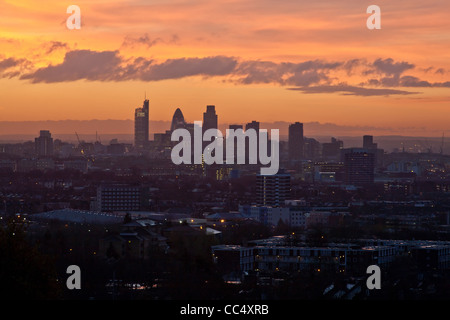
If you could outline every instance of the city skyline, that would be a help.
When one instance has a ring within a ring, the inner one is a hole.
[[[138,149],[143,150],[152,141],[170,141],[170,133],[177,127],[193,129],[193,123],[185,119],[181,108],[177,108],[172,117],[172,121],[153,121],[149,118],[150,110],[150,101],[145,94],[142,106],[134,109],[134,120],[128,120],[132,124],[126,133],[120,133],[121,121],[107,120],[113,123],[114,129],[113,133],[101,131],[103,142],[108,141],[112,144],[122,143],[130,143]],[[342,149],[341,137],[352,147],[362,146],[364,148],[377,148],[377,143],[373,143],[373,128],[357,127],[347,127],[353,133],[345,137],[340,135],[345,128],[330,124],[307,123],[307,139],[312,142],[306,142],[305,148],[315,148],[310,143],[323,145],[323,153],[325,157],[329,152],[334,153],[334,141],[338,141]],[[281,141],[287,141],[290,149],[299,148],[299,143],[303,146],[303,128],[304,124],[292,118],[292,122],[280,122],[266,123],[255,120],[249,122],[219,123],[215,105],[206,105],[206,110],[203,114],[203,122],[207,127],[222,130],[242,128],[246,130],[252,128],[258,131],[260,127],[271,131],[276,130]],[[402,150],[407,152],[448,153],[448,138],[443,131],[442,136],[434,137],[423,137],[387,135],[380,134],[376,137],[384,148],[391,151]],[[58,126],[70,131],[68,123],[84,123],[81,135],[78,125],[71,129],[75,131],[76,140],[87,142],[93,141],[97,143],[102,141],[96,125],[90,129],[95,131],[95,136],[90,132],[86,132],[86,124],[90,121],[74,122],[67,120]],[[29,133],[21,124],[18,134],[10,130],[12,122],[2,122],[8,124],[0,132],[0,142],[7,143],[25,141],[29,139],[26,135],[34,136],[35,132]],[[34,127],[38,126],[41,133],[51,131],[55,134],[54,127],[35,121]],[[56,139],[64,141],[75,141],[73,135],[56,131]],[[61,121],[52,121],[53,126]],[[94,120],[97,125],[103,121]],[[327,128],[326,133],[319,128]],[[105,129],[104,125],[100,125],[101,129]],[[362,135],[364,141],[359,141]],[[299,158],[299,154],[292,159]],[[43,131],[42,127],[48,129]],[[331,144],[328,142],[331,137]]]
[[[303,122],[333,123],[340,126],[358,125],[399,129],[417,136],[439,136],[447,130],[449,73],[447,2],[433,1],[424,5],[416,1],[389,3],[381,2],[382,30],[367,30],[367,5],[353,0],[338,4],[329,1],[318,4],[301,1],[277,3],[268,1],[234,1],[230,2],[176,1],[147,4],[141,1],[116,0],[105,2],[77,1],[81,10],[81,30],[69,30],[66,26],[66,7],[52,0],[44,9],[28,0],[19,4],[7,1],[0,5],[5,17],[1,28],[0,84],[4,90],[0,98],[0,121],[129,119],[129,109],[138,107],[137,97],[146,91],[154,108],[150,117],[154,120],[169,119],[176,108],[182,108],[186,119],[197,120],[199,106],[213,104],[221,108],[221,122],[229,123],[253,121],[249,115],[257,113],[259,122],[299,120]]]
[[[156,314],[160,306],[166,317],[185,315],[278,315],[281,311],[296,314],[313,301],[418,301],[450,299],[450,18],[449,0],[365,1],[248,0],[79,0],[69,3],[56,0],[0,0],[0,295],[3,299],[23,301],[30,300],[146,301],[145,310]]]

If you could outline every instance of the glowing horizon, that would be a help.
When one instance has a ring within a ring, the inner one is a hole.
[[[450,3],[440,0],[424,3],[417,1],[377,2],[381,9],[382,30],[366,29],[366,8],[371,4],[353,0],[338,3],[331,1],[314,2],[285,0],[155,1],[130,0],[96,1],[81,0],[74,3],[81,8],[81,30],[69,30],[66,26],[68,4],[53,0],[38,3],[28,0],[17,3],[7,0],[0,3],[2,22],[0,29],[0,121],[119,119],[132,119],[135,107],[141,107],[145,91],[150,101],[150,119],[168,121],[179,106],[188,121],[200,120],[206,104],[215,104],[220,123],[272,122],[276,121],[333,123],[341,126],[352,125],[402,128],[422,136],[425,132],[449,132],[450,107],[450,21],[446,18]]]

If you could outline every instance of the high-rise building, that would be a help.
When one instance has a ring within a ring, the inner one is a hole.
[[[177,108],[173,116],[170,130],[173,131],[179,128],[184,128],[186,127],[186,123],[182,112],[180,108]]]
[[[246,130],[250,129],[254,129],[257,133],[258,134],[260,127],[260,123],[256,121],[252,121],[251,123],[247,123],[245,129]]]
[[[203,132],[209,129],[217,129],[218,127],[218,117],[215,110],[215,106],[213,105],[207,105],[207,110],[203,114]]]
[[[301,160],[303,157],[304,140],[303,135],[303,123],[297,122],[294,123],[289,125],[288,149],[289,153],[289,160]]]
[[[284,202],[290,198],[290,192],[291,188],[290,183],[290,174],[281,172],[274,175],[257,175],[256,186],[257,205],[262,206],[267,206],[276,207],[284,205]]]
[[[304,137],[303,142],[304,140],[304,149],[303,147],[304,153],[304,158],[311,160],[313,160],[320,157],[320,155],[321,143],[315,139],[314,138],[310,138]]]
[[[238,146],[234,137],[233,139],[235,140],[233,141],[232,142],[230,137],[230,142],[226,141],[226,144],[225,143],[223,147],[224,149],[224,154],[228,155],[227,156],[226,161],[232,161],[233,164],[236,164],[238,159]],[[233,155],[231,156],[228,154],[226,154],[226,146],[229,143],[233,143],[234,148],[233,151]],[[243,125],[237,124],[233,124],[229,125],[229,130],[232,131],[232,130],[235,131],[239,129],[243,130]],[[246,151],[247,152],[248,148]]]
[[[372,149],[377,149],[377,143],[374,143],[373,140],[373,136],[369,135],[364,135],[363,138],[363,148],[371,150]]]
[[[332,160],[338,160],[341,154],[341,150],[343,149],[343,141],[339,140],[335,139],[337,138],[331,137],[331,142],[322,144],[322,157],[325,159]]]
[[[367,149],[375,154],[375,166],[378,168],[383,167],[384,161],[384,150],[379,148],[378,149],[378,144],[373,142],[373,136],[369,135],[364,135],[363,138],[363,148]]]
[[[247,141],[245,145],[245,163],[253,163],[253,161],[258,161],[259,149],[259,139],[260,123],[257,121],[253,121],[251,122],[246,124],[245,129],[246,132],[250,129],[254,129],[256,133],[256,154],[254,154],[250,155],[250,150],[252,150],[252,148],[250,148],[250,140]]]
[[[135,109],[135,148],[141,149],[147,147],[149,139],[149,99],[144,99],[143,107]]]
[[[40,136],[36,138],[35,139],[35,151],[37,156],[45,157],[48,156],[52,156],[53,154],[53,138],[51,137],[51,133],[47,130],[41,130],[40,132]]]
[[[365,185],[374,183],[375,157],[374,152],[367,149],[361,148],[350,148],[343,150],[344,160],[344,172],[345,177],[344,180],[346,184],[355,185]]]
[[[229,124],[229,129],[231,130],[235,130],[242,129],[243,131],[243,126],[238,124],[231,124],[230,126]]]
[[[215,106],[213,105],[207,105],[207,110],[203,114],[203,119],[202,128],[203,134],[209,129],[218,129],[218,117],[215,110]],[[206,150],[204,149],[212,142],[208,141],[203,141],[203,146],[202,150]]]

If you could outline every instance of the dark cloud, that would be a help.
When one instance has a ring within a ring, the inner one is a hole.
[[[31,63],[26,59],[22,59],[10,58],[12,57],[1,60],[0,61],[0,78],[11,78],[19,76],[21,74],[21,70],[25,69],[31,65]]]
[[[365,83],[360,84],[362,85],[367,84],[373,86],[392,87],[396,87],[400,86],[400,84],[401,80],[399,76],[394,76],[392,77],[383,77],[379,79],[373,78],[374,79],[370,79]]]
[[[242,76],[239,81],[240,82],[245,84],[260,83],[276,83],[284,85],[306,86],[318,83],[322,81],[329,81],[328,72],[343,66],[343,62],[333,62],[331,63],[318,60],[312,60],[299,63],[276,63],[269,61],[245,61],[240,63],[236,70],[235,74]]]
[[[0,62],[0,72],[4,71],[4,70],[20,65],[24,60],[22,59],[8,58],[1,61]]]
[[[69,45],[66,43],[65,43],[58,41],[53,41],[49,42],[44,45],[46,48],[46,54],[49,54],[57,50],[63,49],[68,50],[70,49]]]
[[[340,93],[344,95],[367,96],[409,95],[420,93],[392,88],[411,88],[450,87],[450,82],[433,83],[402,73],[415,67],[412,63],[404,62],[397,62],[390,58],[376,60],[370,63],[364,59],[358,59],[331,62],[319,60],[311,60],[298,63],[265,61],[241,61],[233,57],[221,56],[183,58],[158,61],[142,57],[125,59],[118,51],[106,51],[74,50],[67,52],[62,63],[45,67],[26,73],[21,73],[20,79],[26,79],[34,83],[49,83],[82,80],[95,81],[125,81],[129,80],[158,81],[169,79],[177,79],[194,76],[212,77],[219,76],[228,76],[228,81],[244,84],[252,84],[269,83],[293,87],[288,90],[296,90],[307,94],[320,93]],[[18,66],[22,67],[28,62],[11,58],[0,60],[0,72],[8,70],[2,73],[2,77],[8,77],[18,76]],[[371,75],[371,78],[357,85],[342,83],[334,71],[343,71],[348,74]],[[67,49],[67,45],[60,42],[54,42],[49,44],[48,50],[52,51],[63,48]],[[150,45],[150,38],[145,36],[134,39],[140,43]]]
[[[313,61],[308,61],[301,63],[291,65],[290,70],[293,74],[285,80],[287,85],[304,86],[309,86],[313,84],[317,84],[321,82],[329,82],[328,72],[332,70],[336,70],[344,64],[341,62],[334,62],[330,63],[317,60]]]
[[[135,80],[139,79],[141,74],[150,68],[154,60],[140,57],[138,58],[126,60],[120,68],[121,69],[117,73],[112,80],[116,81]]]
[[[381,59],[380,58],[376,60],[372,64],[376,71],[377,71],[386,75],[397,77],[407,70],[412,69],[416,66],[407,62],[394,62],[393,58]]]
[[[344,70],[345,70],[349,76],[353,74],[355,69],[366,63],[365,60],[357,59],[353,59],[346,61],[343,65]]]
[[[416,94],[420,92],[412,92],[400,90],[390,89],[367,88],[347,85],[324,85],[322,86],[301,87],[295,88],[289,88],[289,90],[295,90],[300,91],[304,93],[310,94],[327,93],[340,93],[343,95],[366,96],[378,96],[401,95],[407,95]]]
[[[137,46],[143,46],[147,48],[151,48],[157,44],[162,43],[177,44],[180,40],[178,35],[174,34],[169,38],[171,39],[166,40],[160,37],[152,38],[150,37],[148,33],[146,33],[141,36],[137,36],[137,37],[129,35],[125,36],[121,46],[124,47],[128,47],[133,48]]]
[[[61,64],[55,66],[51,65],[37,70],[35,72],[22,75],[19,79],[28,79],[35,83],[43,82],[47,83],[73,81],[84,79],[93,81],[97,80],[102,81],[107,81],[114,80],[117,75],[121,76],[121,59],[118,54],[118,51],[107,51],[99,52],[88,50],[74,50],[66,53],[64,60]]]
[[[440,68],[436,69],[437,68],[430,66],[432,67],[424,68],[420,69],[426,73],[434,72],[432,73],[437,74],[443,75],[446,74],[446,70],[444,68]]]
[[[401,77],[401,74],[407,70],[414,68],[414,65],[407,62],[396,62],[390,58],[385,59],[378,59],[371,63],[363,59],[354,59],[346,61],[328,62],[317,60],[306,61],[301,63],[276,63],[268,61],[247,61],[240,63],[236,70],[236,74],[244,76],[239,81],[244,84],[259,83],[276,83],[282,85],[288,85],[300,87],[306,93],[313,93],[321,88],[330,92],[348,92],[346,94],[361,95],[365,96],[374,95],[399,94],[408,94],[408,91],[381,89],[374,89],[364,88],[365,85],[374,86],[380,86],[385,88],[402,86],[419,87],[426,87],[431,86],[425,81],[420,81],[412,77],[408,76]],[[363,74],[380,74],[385,76],[378,78],[373,78],[361,84],[361,87],[336,85],[331,85],[333,79],[330,78],[330,72],[336,70],[344,70],[349,75],[354,74],[360,66],[364,69]]]
[[[231,74],[237,63],[234,58],[219,56],[215,57],[171,59],[161,63],[156,63],[152,60],[146,59],[141,57],[127,60],[120,56],[118,51],[104,51],[100,52],[88,50],[76,50],[66,53],[64,60],[61,64],[48,66],[27,74],[22,75],[19,79],[25,79],[29,80],[33,83],[45,82],[46,83],[74,81],[83,79],[93,81],[119,81],[132,80],[155,81],[167,79],[174,79],[197,75],[206,76],[217,76]]]
[[[294,66],[294,71],[297,72],[301,72],[311,70],[323,69],[328,70],[333,70],[338,68],[343,65],[343,62],[326,62],[318,60],[313,60],[315,61],[308,61],[292,65]]]
[[[435,83],[434,82],[433,87],[439,87],[450,88],[450,81],[445,81],[447,82]]]
[[[215,57],[196,58],[192,58],[170,59],[158,64],[152,64],[146,69],[139,73],[139,78],[144,81],[155,81],[169,79],[175,79],[192,76],[221,76],[231,74],[237,65],[237,60],[231,57],[221,56],[213,56]]]
[[[148,48],[152,47],[158,43],[163,41],[160,37],[151,39],[147,32],[143,35],[138,37],[128,36],[130,35],[126,36],[122,44],[122,46],[127,47],[134,47],[138,45],[142,45]]]
[[[376,79],[370,79],[365,83],[361,83],[361,85],[367,85],[387,87],[418,87],[422,88],[437,87],[449,87],[449,82],[434,82],[434,83],[424,80],[418,78],[413,76],[403,76],[401,77],[395,77]]]
[[[321,71],[317,70],[309,70],[307,71],[297,72],[295,73],[290,77],[286,80],[286,84],[290,85],[303,86],[309,86],[311,85],[320,83],[322,81],[328,82],[329,78],[326,72]]]
[[[285,63],[276,63],[269,61],[242,61],[236,69],[234,73],[239,76],[242,76],[239,81],[244,84],[261,83],[275,83],[284,84],[283,76],[289,72],[291,64]]]
[[[430,83],[430,82],[422,80],[419,79],[419,78],[412,76],[405,76],[401,77],[399,82],[399,86],[406,87],[431,87],[434,85]]]

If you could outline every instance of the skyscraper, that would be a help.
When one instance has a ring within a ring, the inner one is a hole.
[[[374,143],[373,140],[373,136],[369,135],[364,135],[363,138],[363,148],[369,149],[369,150],[373,149],[377,149],[377,143]]]
[[[349,148],[349,149],[343,149],[344,157],[345,183],[353,185],[365,185],[374,183],[375,157],[374,152],[367,149],[361,148]]]
[[[40,132],[40,136],[36,138],[35,139],[35,151],[37,156],[52,156],[53,154],[53,138],[51,137],[51,133],[47,130],[41,130]]]
[[[242,129],[243,131],[243,126],[238,124],[231,124],[230,126],[229,124],[229,129],[231,130],[235,130]]]
[[[371,152],[374,153],[375,159],[375,166],[378,167],[383,167],[384,157],[384,150],[379,148],[378,149],[378,144],[373,142],[373,136],[369,135],[364,135],[363,138],[363,148],[367,149]]]
[[[304,145],[303,132],[303,123],[297,122],[294,123],[289,125],[288,149],[289,151],[289,160],[301,160],[303,157],[303,149]]]
[[[202,128],[203,134],[209,129],[218,129],[218,117],[215,110],[215,106],[213,105],[207,105],[207,110],[203,114],[203,119]],[[203,151],[210,143],[210,141],[203,141]]]
[[[337,138],[331,137],[331,142],[322,144],[322,155],[323,159],[328,160],[337,160],[341,155],[341,151],[343,148],[343,141],[339,140],[335,139]]]
[[[173,116],[171,126],[171,131],[173,131],[177,129],[178,128],[184,128],[186,127],[186,123],[182,112],[180,108],[177,108]]]
[[[228,138],[228,139],[224,145],[224,154],[226,154],[226,144],[230,143],[233,143],[234,148],[233,150],[233,154],[232,158],[228,153],[227,156],[227,161],[232,161],[233,164],[236,164],[238,159],[238,145],[236,141],[236,138]],[[229,125],[229,130],[234,132],[235,131],[241,129],[239,130],[243,130],[243,125],[237,124],[233,124]]]
[[[209,129],[217,129],[218,127],[218,117],[215,110],[215,106],[213,105],[208,105],[207,108],[206,112],[203,113],[203,132]]]
[[[149,138],[149,99],[144,99],[143,107],[135,109],[135,147],[139,149],[145,148],[148,144]]]
[[[259,150],[259,139],[260,123],[257,121],[253,121],[251,122],[246,124],[245,129],[246,132],[250,129],[254,129],[256,133],[256,154],[250,154],[250,149],[251,151],[250,144],[250,140],[247,141],[245,145],[245,162],[248,163],[253,163],[253,161],[258,161]]]
[[[256,121],[252,121],[251,123],[247,123],[245,129],[246,130],[250,129],[254,129],[258,135],[258,133],[260,128],[260,123]]]

